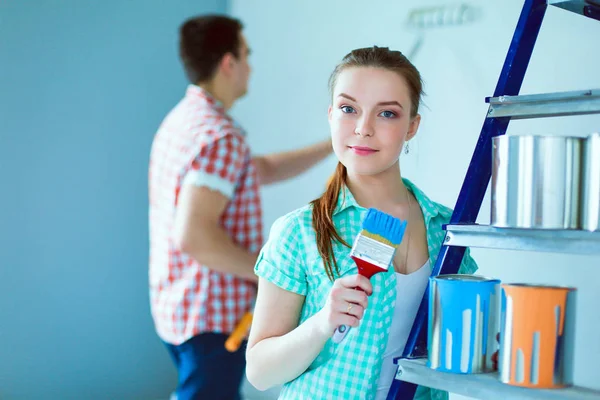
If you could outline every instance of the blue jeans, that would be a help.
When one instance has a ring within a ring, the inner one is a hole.
[[[245,368],[245,355],[246,341],[235,353],[230,353],[225,349],[224,344],[229,335],[217,333],[202,333],[179,345],[165,344],[178,370],[178,386],[176,390],[177,400],[197,400],[201,399],[222,400],[240,400],[240,388]]]

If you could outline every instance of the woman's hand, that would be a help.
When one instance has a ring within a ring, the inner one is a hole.
[[[366,277],[357,274],[340,278],[335,281],[324,306],[317,314],[318,328],[324,336],[330,337],[338,326],[343,325],[351,327],[357,327],[364,314],[365,309],[368,303],[368,298],[373,292],[371,282]]]

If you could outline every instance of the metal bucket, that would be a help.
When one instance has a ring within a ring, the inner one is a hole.
[[[580,181],[583,144],[584,138],[575,137],[533,136],[500,136],[493,138],[491,205],[491,224],[498,227],[552,229],[576,229],[580,227],[579,214]]]
[[[594,133],[587,138],[585,146],[584,157],[583,188],[583,194],[581,204],[582,228],[589,231],[600,231],[600,133]]]
[[[428,364],[430,368],[442,371],[467,374],[488,372],[493,371],[493,364],[491,358],[497,347],[497,336],[499,328],[500,281],[479,276],[467,275],[442,275],[430,278],[428,336]]]
[[[558,388],[573,385],[573,368],[576,290],[572,288],[513,284],[503,284],[502,289],[502,301],[499,368],[501,381],[511,385],[533,388]]]

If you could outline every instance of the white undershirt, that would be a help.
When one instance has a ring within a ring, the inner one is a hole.
[[[377,385],[376,400],[385,400],[396,372],[396,366],[393,362],[394,358],[400,357],[402,354],[424,293],[427,286],[431,270],[428,261],[420,269],[408,275],[396,273],[396,281],[397,293],[394,312],[388,338],[387,348],[384,352],[381,370]]]

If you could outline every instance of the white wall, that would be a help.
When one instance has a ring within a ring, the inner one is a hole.
[[[372,45],[388,46],[408,53],[417,36],[403,25],[411,8],[453,3],[437,0],[373,1],[369,3],[334,0],[290,2],[230,0],[231,13],[245,21],[247,38],[253,50],[251,61],[254,69],[250,93],[235,109],[234,113],[248,130],[255,152],[267,152],[296,147],[321,139],[329,133],[326,117],[328,103],[327,78],[335,65],[350,49]],[[410,154],[402,159],[403,174],[417,183],[434,199],[450,206],[454,205],[487,110],[484,97],[493,93],[522,6],[523,0],[470,1],[481,10],[481,20],[466,26],[438,29],[427,33],[422,48],[413,61],[424,77],[427,94],[422,112],[423,122]],[[497,251],[473,249],[482,274],[495,276],[507,281],[574,285],[579,288],[577,323],[575,380],[577,384],[600,388],[594,361],[600,357],[600,343],[597,339],[600,324],[595,316],[600,299],[596,286],[600,276],[596,258],[586,256]],[[521,92],[530,93],[596,88],[600,87],[599,60],[595,38],[600,37],[600,23],[551,7],[547,13]],[[318,196],[336,163],[332,157],[308,174],[293,181],[264,190],[266,231],[275,218]],[[600,116],[588,116],[512,122],[508,132],[570,134],[583,135],[600,129]],[[489,195],[481,209],[479,222],[489,223]]]

